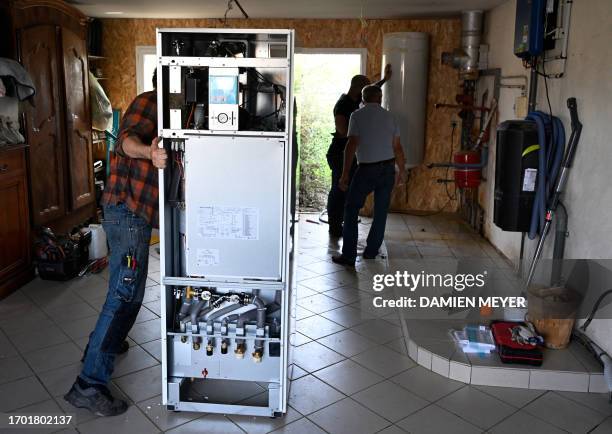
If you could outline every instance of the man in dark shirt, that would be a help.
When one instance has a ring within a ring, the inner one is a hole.
[[[342,237],[344,208],[346,197],[346,192],[341,190],[338,185],[343,170],[344,152],[347,141],[347,133],[349,120],[352,113],[359,108],[361,101],[361,93],[363,88],[371,83],[369,78],[363,75],[357,75],[352,78],[349,90],[346,94],[342,94],[334,107],[333,111],[335,124],[335,130],[331,144],[326,155],[328,163],[332,173],[331,180],[331,187],[328,196],[327,208],[329,228],[330,235],[334,237]],[[380,88],[390,77],[392,73],[390,63],[385,67],[383,79],[374,84]]]
[[[125,412],[128,406],[125,401],[112,397],[107,385],[113,371],[116,355],[127,351],[128,346],[125,340],[141,307],[148,270],[149,245],[152,228],[158,226],[158,170],[166,167],[167,155],[165,149],[158,147],[157,126],[157,94],[155,90],[137,96],[127,110],[122,120],[118,140],[110,161],[110,174],[103,197],[104,215],[103,225],[110,246],[109,269],[110,273],[108,293],[94,330],[90,335],[83,359],[82,371],[64,399],[76,407],[86,408],[99,416],[113,416]],[[156,87],[156,74],[152,83]]]

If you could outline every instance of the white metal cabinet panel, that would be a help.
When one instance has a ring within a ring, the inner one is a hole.
[[[188,275],[210,278],[243,278],[281,280],[281,271],[283,196],[285,185],[284,166],[285,142],[277,138],[243,137],[237,136],[217,137],[203,136],[187,139],[185,143],[186,239],[186,270]]]

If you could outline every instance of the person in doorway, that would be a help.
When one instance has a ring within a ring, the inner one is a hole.
[[[347,132],[349,120],[352,113],[359,108],[361,101],[361,93],[363,88],[371,83],[369,78],[363,75],[356,75],[351,80],[349,91],[341,96],[335,105],[333,110],[335,126],[335,130],[332,141],[326,156],[331,172],[331,187],[328,195],[327,208],[329,228],[329,234],[333,237],[341,237],[342,233],[344,208],[346,196],[345,192],[340,189],[338,185],[343,169],[344,149],[347,142]],[[385,68],[383,78],[374,85],[380,87],[391,78],[392,72],[390,63]]]
[[[403,182],[405,175],[405,159],[401,144],[399,127],[393,115],[381,106],[382,92],[379,86],[369,85],[362,89],[362,94],[365,105],[351,115],[348,128],[348,140],[344,154],[344,161],[342,174],[339,180],[339,188],[343,191],[348,191],[344,212],[344,221],[342,254],[332,257],[333,262],[343,265],[354,266],[357,254],[358,228],[358,214],[370,192],[374,191],[374,214],[363,255],[364,260],[375,258],[383,241],[388,210],[392,191],[396,181]],[[358,165],[351,181],[350,173],[356,153]],[[398,171],[396,178],[396,164]]]
[[[63,398],[76,407],[85,408],[100,416],[113,416],[125,412],[128,407],[127,402],[113,397],[107,386],[113,371],[116,355],[127,351],[129,347],[126,339],[140,309],[143,299],[148,270],[149,246],[152,229],[158,223],[158,169],[165,168],[167,160],[166,150],[157,146],[161,139],[157,135],[157,93],[155,89],[137,96],[127,110],[122,120],[119,136],[110,163],[110,174],[102,201],[104,212],[103,226],[110,246],[109,269],[110,275],[107,296],[94,330],[90,335],[83,359],[82,370],[69,392]],[[156,73],[154,73],[152,86],[156,87]]]

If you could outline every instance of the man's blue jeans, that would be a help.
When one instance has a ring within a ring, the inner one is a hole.
[[[110,247],[109,267],[110,275],[107,297],[94,330],[90,335],[87,352],[80,377],[88,383],[106,385],[111,377],[114,367],[115,358],[135,321],[143,300],[148,268],[149,246],[152,228],[148,222],[130,211],[123,204],[104,206],[104,218],[103,225]],[[127,255],[136,259],[136,265],[128,267]]]
[[[374,191],[374,212],[373,221],[367,238],[367,242],[364,254],[374,256],[378,253],[384,237],[387,216],[392,192],[395,180],[395,165],[393,161],[384,163],[372,165],[359,165],[354,175],[349,188],[345,206],[343,236],[342,256],[349,260],[354,261],[357,255],[358,229],[358,214],[370,192]]]

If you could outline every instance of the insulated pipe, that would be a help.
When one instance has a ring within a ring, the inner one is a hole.
[[[256,295],[252,302],[257,308],[257,333],[263,332],[265,328],[266,316],[266,306],[263,300]],[[252,355],[255,362],[260,362],[263,356],[264,346],[264,341],[259,339],[255,341],[255,349]]]
[[[483,11],[479,10],[472,10],[462,12],[462,47],[467,57],[462,66],[462,71],[467,72],[477,72],[478,70],[480,43],[481,42],[483,15]]]

